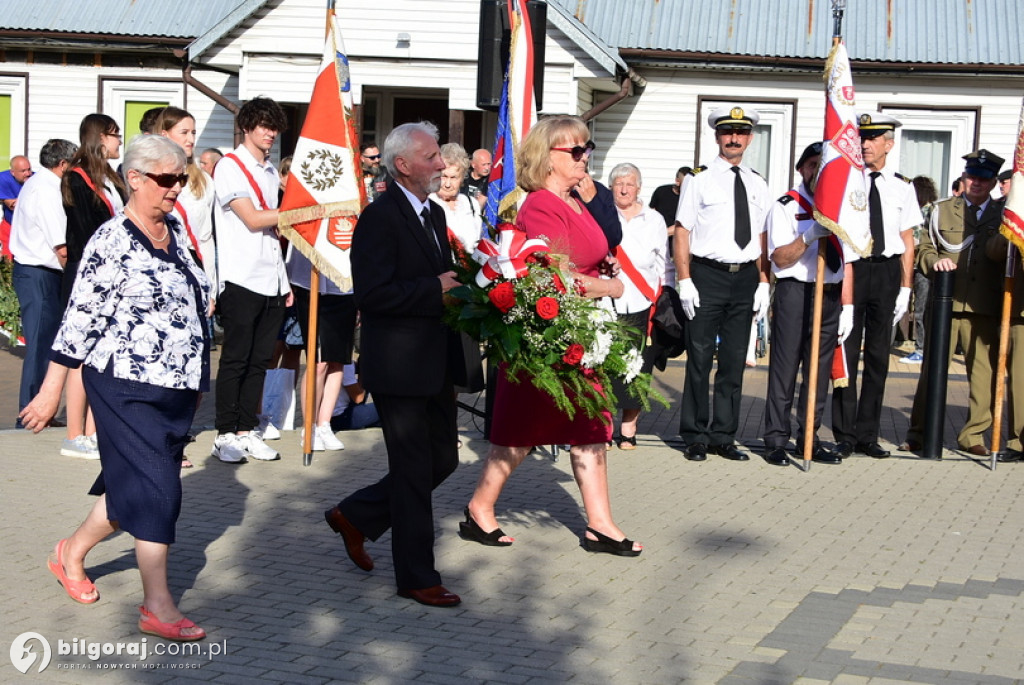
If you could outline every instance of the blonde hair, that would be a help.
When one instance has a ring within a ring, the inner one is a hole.
[[[196,118],[186,110],[172,106],[167,106],[160,111],[152,128],[152,133],[164,135],[176,126],[182,119],[191,118],[195,124]],[[206,192],[206,178],[203,171],[195,162],[193,158],[187,158],[186,172],[189,177],[188,189],[196,197],[200,197]]]
[[[551,170],[550,159],[550,149],[566,139],[589,139],[589,129],[580,117],[566,115],[558,115],[542,119],[533,126],[522,143],[516,157],[518,185],[526,191],[531,192],[542,188]]]

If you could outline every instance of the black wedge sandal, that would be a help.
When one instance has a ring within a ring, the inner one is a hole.
[[[598,540],[591,540],[584,535],[582,539],[582,547],[589,552],[596,553],[607,553],[619,556],[632,557],[640,556],[642,550],[633,550],[634,541],[627,539],[617,541],[589,527],[586,530],[596,536]]]
[[[509,541],[501,541],[500,537],[507,537],[500,527],[489,532],[485,532],[472,517],[467,507],[464,512],[467,521],[459,523],[459,534],[462,539],[477,542],[486,546],[494,546],[503,547],[512,545],[513,543]]]

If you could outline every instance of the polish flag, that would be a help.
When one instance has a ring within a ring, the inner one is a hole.
[[[825,66],[826,100],[824,142],[814,193],[814,217],[817,222],[831,231],[863,257],[870,255],[871,247],[867,185],[865,179],[860,137],[855,110],[855,95],[848,56],[844,43],[838,42],[832,49]]]
[[[306,118],[294,152],[285,192],[279,211],[279,227],[283,235],[324,275],[344,291],[351,289],[350,247],[353,229],[366,199],[357,158],[358,143],[352,118],[352,101],[349,65],[336,17],[331,15],[330,28]]]

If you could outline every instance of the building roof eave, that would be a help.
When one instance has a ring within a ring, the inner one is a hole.
[[[590,57],[596,61],[612,78],[620,71],[628,71],[628,65],[620,55],[618,50],[608,45],[576,18],[558,4],[549,2],[547,6],[549,10],[548,17],[549,21]]]
[[[207,50],[223,38],[231,31],[268,3],[268,0],[245,0],[208,31],[190,43],[187,49],[187,58],[189,62],[197,60]]]

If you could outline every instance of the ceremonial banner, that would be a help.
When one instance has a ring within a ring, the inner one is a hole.
[[[849,61],[845,46],[842,42],[837,42],[830,53],[825,69],[826,95],[824,142],[814,193],[814,219],[834,233],[862,257],[870,256],[871,246],[867,186],[865,179],[860,137],[855,109],[855,95]]]
[[[321,64],[314,86],[307,115],[296,147],[279,215],[279,227],[282,233],[323,274],[343,290],[351,289],[351,271],[349,256],[352,234],[358,216],[365,203],[365,190],[361,180],[357,158],[358,144],[353,122],[349,67],[336,17],[332,15]]]
[[[1012,179],[1010,190],[1006,199],[1000,232],[1015,245],[1020,253],[1024,255],[1024,103],[1022,107],[1018,129],[1018,136],[1013,158]]]
[[[536,109],[534,97],[534,62],[532,29],[524,0],[508,0],[509,19],[511,28],[510,55],[500,103],[492,169],[489,178],[488,193],[484,216],[495,227],[500,221],[513,222],[523,192],[517,187],[514,157],[520,143],[536,120]],[[544,27],[537,27],[542,32]]]

